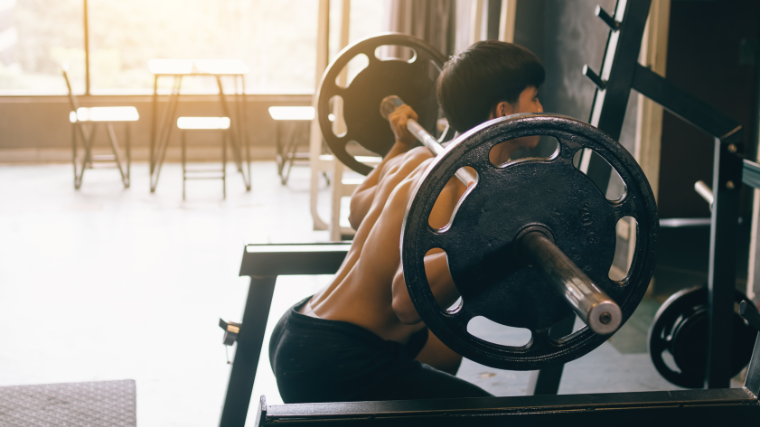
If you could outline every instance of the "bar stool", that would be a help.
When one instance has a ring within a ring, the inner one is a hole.
[[[309,142],[309,127],[314,117],[314,108],[310,106],[273,106],[268,108],[269,113],[272,119],[276,121],[277,125],[277,132],[275,140],[276,146],[276,158],[278,173],[281,179],[281,184],[286,185],[293,166],[298,165],[309,165],[310,153],[297,151],[300,142]],[[307,136],[304,138],[298,138],[304,135]],[[282,128],[286,128],[284,132]]]
[[[226,199],[226,149],[230,120],[228,117],[179,117],[177,121],[177,125],[181,132],[182,158],[183,186],[183,200],[186,200],[186,186],[185,184],[188,179],[221,179],[223,184],[223,198]],[[188,131],[219,131],[222,135],[222,142],[221,146],[222,154],[222,165],[221,169],[196,168],[188,169],[186,165],[186,136]]]
[[[68,90],[70,106],[69,120],[72,125],[72,144],[74,172],[74,184],[77,191],[81,186],[82,180],[85,169],[106,168],[115,168],[119,169],[124,187],[129,189],[130,183],[130,167],[131,163],[130,146],[130,124],[139,120],[138,110],[134,106],[102,107],[79,107],[78,101],[72,89],[65,66],[62,71]],[[92,154],[95,134],[101,124],[105,126],[113,154],[97,155]],[[125,150],[121,149],[114,127],[115,123],[123,123],[125,127]],[[78,155],[78,139],[82,140],[84,151],[82,156]]]

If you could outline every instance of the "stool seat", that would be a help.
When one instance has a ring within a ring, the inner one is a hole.
[[[178,128],[182,130],[227,130],[230,126],[230,119],[227,117],[195,117],[185,116],[178,118],[177,123]]]
[[[99,122],[103,123],[108,122],[133,122],[139,120],[139,115],[137,109],[131,106],[118,106],[114,107],[80,107],[75,111],[71,111],[69,115],[69,121],[73,124],[79,122]]]
[[[186,197],[186,186],[185,184],[187,180],[213,179],[222,179],[223,196],[226,200],[226,141],[230,126],[230,119],[227,117],[198,117],[184,116],[177,119],[177,126],[182,132],[182,159],[183,181],[183,201]],[[195,168],[188,168],[186,160],[186,131],[220,131],[222,135],[221,151],[222,156],[221,169]]]
[[[301,136],[309,134],[309,122],[313,121],[315,117],[315,111],[313,106],[272,106],[267,109],[271,118],[277,122],[277,134],[275,139],[276,145],[276,158],[278,170],[283,186],[287,183],[288,178],[293,166],[298,165],[309,165],[310,155],[308,152],[298,152],[297,150]],[[282,132],[282,126],[287,129],[285,133]]]
[[[311,121],[315,118],[314,108],[310,106],[274,106],[267,108],[272,119],[278,121]]]

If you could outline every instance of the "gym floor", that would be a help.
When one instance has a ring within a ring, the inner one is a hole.
[[[189,181],[186,202],[182,201],[181,165],[165,164],[156,194],[149,193],[147,164],[132,165],[132,188],[124,190],[114,170],[87,170],[81,190],[74,191],[71,165],[0,166],[0,235],[4,244],[0,246],[0,386],[127,379],[136,379],[138,426],[205,426],[217,424],[230,370],[217,319],[240,320],[249,280],[237,276],[244,243],[326,242],[327,231],[313,231],[309,208],[309,169],[295,168],[287,187],[281,187],[274,162],[253,163],[253,190],[246,194],[240,177],[230,165],[226,200],[222,200],[219,181]],[[677,389],[659,376],[651,365],[646,346],[646,333],[659,304],[655,299],[645,299],[633,317],[607,344],[566,366],[559,393],[566,394]],[[465,361],[458,375],[497,395],[523,395],[530,373],[502,371]],[[286,308],[328,283],[330,276],[280,278],[275,293],[268,329]],[[266,394],[269,403],[281,403],[266,355],[262,355],[254,395]],[[480,324],[478,334],[502,343],[521,338],[520,331]],[[328,194],[322,191],[320,209],[327,218]]]

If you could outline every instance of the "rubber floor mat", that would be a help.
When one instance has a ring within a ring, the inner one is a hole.
[[[41,427],[56,426],[119,427],[136,426],[136,388],[134,380],[120,380],[116,381],[10,386],[0,387],[0,427]]]

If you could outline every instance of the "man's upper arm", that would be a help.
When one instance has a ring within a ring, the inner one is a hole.
[[[427,278],[434,295],[441,306],[449,307],[459,296],[448,269],[446,254],[440,249],[432,249],[425,257],[425,269]],[[440,228],[448,224],[460,197],[464,194],[465,188],[460,182],[453,178],[444,188],[436,201],[428,221],[430,226],[434,228]],[[393,279],[393,308],[400,320],[404,323],[412,324],[419,321],[419,317],[408,293],[401,268],[400,267]]]

